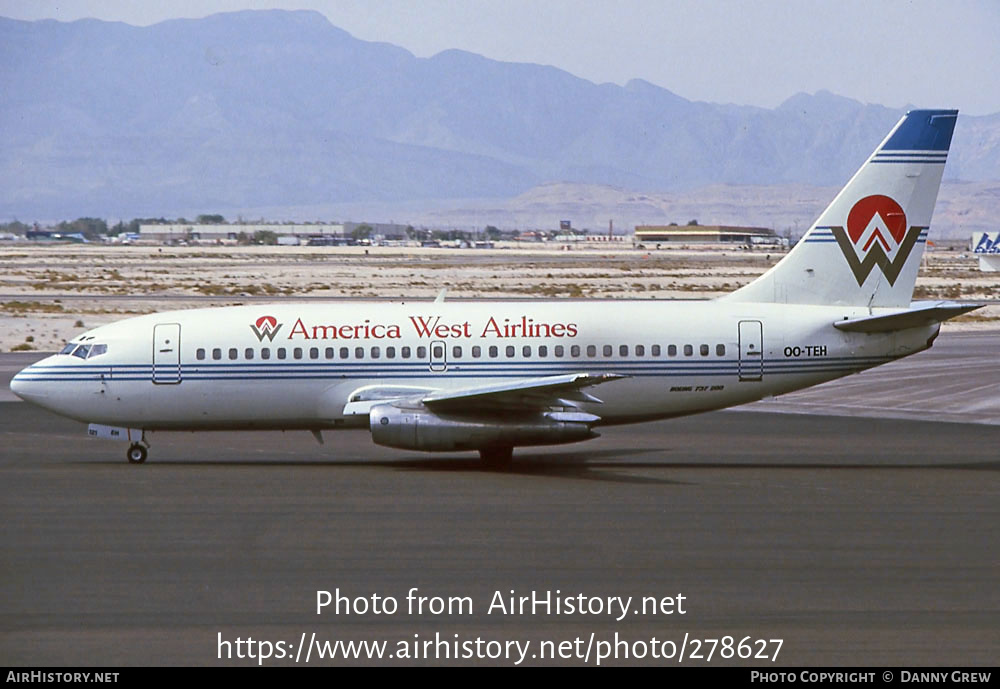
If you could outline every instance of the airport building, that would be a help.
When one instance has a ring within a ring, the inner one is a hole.
[[[786,244],[786,240],[775,233],[773,229],[757,227],[695,225],[654,225],[640,225],[635,227],[635,240],[639,243],[686,243],[709,244],[721,243],[751,245],[749,244],[778,245]]]
[[[279,244],[337,243],[353,238],[354,231],[363,224],[373,229],[370,234],[371,239],[401,240],[407,238],[407,225],[387,223],[367,223],[346,222],[330,224],[315,223],[303,224],[266,224],[260,223],[206,224],[188,223],[140,224],[140,239],[167,243],[186,242],[197,242],[236,241],[241,233],[249,237],[258,232],[270,232],[277,235]]]

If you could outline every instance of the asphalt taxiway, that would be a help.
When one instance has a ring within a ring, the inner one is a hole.
[[[997,368],[983,358],[994,337],[956,344],[959,361],[928,359],[929,371],[940,363],[951,375],[897,378],[895,402],[923,418],[830,415],[815,397],[805,416],[757,405],[757,411],[727,411],[675,420],[602,430],[602,438],[578,445],[517,450],[511,472],[486,471],[472,455],[434,456],[376,448],[364,432],[329,433],[321,447],[306,433],[156,433],[147,465],[126,465],[123,445],[86,439],[82,426],[17,402],[0,402],[0,663],[11,665],[255,664],[254,660],[218,659],[218,639],[252,638],[296,643],[300,638],[411,641],[416,638],[544,640],[685,638],[783,639],[777,662],[763,665],[994,665],[1000,645],[1000,534],[1000,424],[939,422],[922,401],[936,396],[960,419],[969,397],[956,394],[962,383],[978,390],[980,410],[997,404]],[[486,614],[495,591],[519,595],[548,591],[591,596],[685,596],[685,615],[520,615]],[[468,596],[475,606],[471,615],[315,614],[316,590],[339,590],[352,597],[393,596],[403,605],[412,586],[426,596]],[[848,413],[855,392],[849,390],[825,397],[837,413]],[[872,378],[868,394],[891,412],[887,389]],[[846,380],[853,385],[905,363],[900,362]],[[13,355],[0,357],[0,373],[24,363]]]

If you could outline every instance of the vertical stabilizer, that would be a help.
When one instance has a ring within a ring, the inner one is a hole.
[[[907,112],[789,254],[761,277],[722,299],[749,302],[886,307],[909,307],[957,116],[957,110],[916,110]]]

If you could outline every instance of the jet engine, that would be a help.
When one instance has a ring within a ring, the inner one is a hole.
[[[370,411],[370,427],[373,441],[377,444],[394,448],[427,451],[464,451],[499,446],[509,447],[571,443],[598,437],[590,426],[601,417],[581,412],[569,411],[543,411],[531,413],[506,414],[501,412],[486,414],[435,413],[423,407],[403,408],[387,403],[372,407]]]

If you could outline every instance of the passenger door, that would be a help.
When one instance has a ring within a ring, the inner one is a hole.
[[[747,382],[761,381],[763,372],[763,360],[764,356],[762,340],[762,323],[758,321],[739,321],[739,380]]]
[[[153,337],[152,380],[153,384],[177,384],[181,382],[180,350],[180,324],[158,324],[154,326]]]

